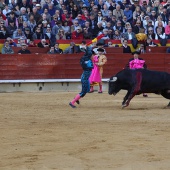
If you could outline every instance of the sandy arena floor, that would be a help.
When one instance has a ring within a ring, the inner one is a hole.
[[[149,98],[144,98],[140,96],[135,97],[128,108],[121,110],[121,103],[125,92],[122,92],[115,97],[107,94],[107,92],[100,94],[96,93],[92,94],[88,94],[85,98],[81,99],[81,103],[76,109],[72,109],[67,103],[75,96],[76,92],[56,92],[46,93],[42,92],[40,93],[1,93],[0,102],[0,170],[170,170],[170,109],[164,109],[169,101],[157,95],[149,94]]]

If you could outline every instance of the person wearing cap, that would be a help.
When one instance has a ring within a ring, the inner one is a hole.
[[[74,98],[69,104],[72,108],[76,108],[75,103],[79,104],[80,102],[79,103],[80,98],[83,98],[90,90],[90,85],[89,78],[91,74],[93,68],[93,64],[91,60],[91,57],[92,53],[90,48],[89,47],[85,47],[87,48],[83,50],[84,52],[84,54],[82,58],[81,56],[80,63],[83,70],[83,72],[81,76],[81,80],[82,88],[81,92],[77,94]]]
[[[40,4],[36,4],[37,12],[41,15],[43,13],[43,9],[42,9]]]
[[[102,53],[104,53],[104,49],[102,48],[98,48],[97,51],[98,51],[98,55],[94,55],[92,59],[94,67],[92,71],[92,73],[89,79],[90,81],[90,93],[94,92],[94,86],[97,82],[99,86],[98,93],[102,93],[102,80],[103,70],[103,66],[106,64],[107,60],[106,56]]]
[[[31,52],[27,49],[27,45],[24,43],[22,43],[21,46],[21,50],[18,51],[18,54],[31,54]]]

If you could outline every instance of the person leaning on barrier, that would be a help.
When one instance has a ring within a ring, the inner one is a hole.
[[[72,54],[77,53],[78,49],[76,48],[78,48],[75,44],[74,42],[70,42],[70,46],[65,49],[63,53],[66,54]]]
[[[59,43],[55,43],[54,48],[55,52],[58,54],[63,54],[63,50],[59,48]]]
[[[55,50],[54,46],[51,46],[49,52],[48,50],[47,54],[57,54]]]
[[[27,49],[27,45],[24,43],[22,43],[21,48],[22,49],[18,51],[18,54],[31,54],[31,52]]]
[[[9,43],[10,42],[6,40],[3,47],[1,51],[2,54],[13,54],[14,52],[10,46]]]

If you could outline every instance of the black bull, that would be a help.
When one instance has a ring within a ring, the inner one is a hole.
[[[134,96],[137,95],[144,93],[150,93],[161,94],[164,98],[169,99],[170,99],[170,74],[169,74],[165,72],[153,71],[145,69],[138,69],[134,70],[128,69],[124,69],[116,74],[116,75],[110,78],[109,82],[109,86],[108,93],[111,95],[116,95],[121,89],[123,90],[127,90],[127,94],[126,94],[122,103],[122,107],[127,107]]]

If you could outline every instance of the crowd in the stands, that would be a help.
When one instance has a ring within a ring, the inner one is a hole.
[[[49,40],[49,45],[54,46],[58,40],[69,39],[75,40],[92,39],[101,34],[105,35],[102,40],[133,40],[137,39],[138,40],[136,35],[140,34],[146,35],[147,41],[149,45],[153,45],[153,40],[160,40],[161,44],[166,44],[166,40],[170,38],[170,0],[123,0],[118,1],[116,0],[0,0],[0,39],[8,39],[6,38],[18,39],[18,41],[23,41],[28,45],[35,46],[34,41],[38,39],[42,41]]]

